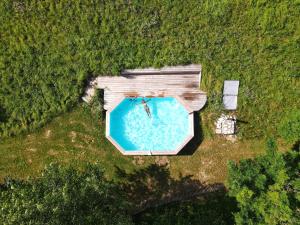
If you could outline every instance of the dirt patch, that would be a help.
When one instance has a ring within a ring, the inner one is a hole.
[[[143,157],[139,156],[134,156],[133,159],[133,164],[137,165],[141,165],[144,164],[145,161],[144,161]]]
[[[68,122],[72,125],[78,124],[82,126],[87,130],[89,129],[88,125],[82,122],[78,121],[71,120]]]
[[[205,158],[203,159],[202,159],[200,163],[204,166],[205,166],[209,167],[213,165],[213,161],[211,159],[207,158],[208,159]]]
[[[89,145],[95,143],[95,141],[94,137],[91,136],[86,134],[80,133],[73,131],[71,131],[69,135],[70,138],[72,143],[76,142],[83,143]]]
[[[58,155],[58,152],[52,149],[50,149],[47,153],[48,155],[53,156]]]
[[[92,137],[88,135],[82,134],[83,135],[79,135],[83,137],[85,143],[90,144],[95,142],[93,137]]]
[[[203,171],[199,171],[198,176],[198,180],[201,180],[203,182],[208,181],[210,178],[210,176],[206,173]]]
[[[76,148],[84,149],[85,147],[85,146],[78,144],[74,145],[75,149]]]
[[[71,137],[71,142],[73,142],[73,144],[76,140],[77,134],[75,131],[71,131],[69,134],[70,139]]]
[[[37,152],[37,149],[35,148],[29,148],[27,149],[26,150],[26,151],[35,152]]]
[[[165,156],[157,156],[155,160],[155,163],[160,166],[166,166],[168,168],[170,163],[169,159]]]
[[[236,135],[227,135],[226,134],[225,139],[231,142],[232,143],[234,143],[238,140]]]
[[[50,138],[52,133],[52,132],[49,128],[47,131],[46,129],[45,136],[46,138]]]

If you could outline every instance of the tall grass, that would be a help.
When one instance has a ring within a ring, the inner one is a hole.
[[[208,92],[209,98],[221,90],[224,79],[239,79],[241,83],[237,114],[239,118],[248,122],[241,125],[240,134],[249,138],[259,137],[272,134],[276,135],[275,128],[286,110],[300,105],[299,61],[299,3],[295,1],[244,1],[240,0],[230,1],[169,1],[165,0],[145,1],[123,1],[75,0],[71,2],[66,0],[26,1],[7,1],[0,2],[0,40],[0,107],[1,111],[0,122],[0,136],[7,136],[34,129],[41,126],[52,118],[76,105],[83,90],[85,81],[89,76],[104,75],[116,75],[124,68],[129,68],[197,63],[203,64],[203,79],[202,88]],[[210,116],[214,111],[214,104],[209,104],[203,115],[206,121],[211,121]]]

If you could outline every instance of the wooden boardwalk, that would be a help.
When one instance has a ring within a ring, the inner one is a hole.
[[[108,110],[113,106],[116,101],[122,97],[136,97],[140,96],[147,97],[158,97],[177,96],[187,104],[192,111],[198,111],[205,105],[207,98],[206,93],[200,90],[201,72],[201,65],[190,65],[186,66],[164,67],[160,69],[149,68],[145,69],[124,70],[120,76],[99,76],[92,81],[90,89],[86,89],[86,94],[83,99],[86,100],[94,93],[93,89],[96,88],[104,89],[104,109]]]

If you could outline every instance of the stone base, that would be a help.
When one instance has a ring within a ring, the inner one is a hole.
[[[215,133],[217,134],[221,134],[230,135],[235,134],[236,121],[236,117],[235,116],[231,116],[223,114],[222,114],[220,118],[215,122],[216,128]]]

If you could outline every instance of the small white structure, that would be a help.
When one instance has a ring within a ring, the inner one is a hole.
[[[223,134],[230,135],[235,134],[236,124],[236,118],[237,117],[233,116],[222,114],[220,118],[216,121],[215,126],[216,124],[216,131],[215,129],[216,134]]]
[[[237,106],[237,98],[239,86],[239,81],[237,80],[226,80],[224,81],[223,98],[223,104],[225,109],[230,110],[236,110]]]

